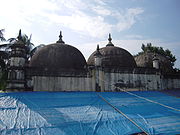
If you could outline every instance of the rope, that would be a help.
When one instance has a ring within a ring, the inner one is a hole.
[[[167,105],[165,105],[161,103],[159,103],[155,101],[148,99],[144,97],[139,96],[130,92],[124,90],[120,88],[119,87],[120,90],[129,94],[137,97],[145,100],[153,103],[158,104],[164,107],[171,109],[175,111],[180,111],[179,109],[174,108]],[[107,82],[99,77],[99,80],[103,81],[105,83],[109,83]],[[111,86],[114,84],[110,84]],[[117,86],[116,88],[118,88]]]
[[[115,110],[119,113],[121,114],[131,122],[142,131],[148,135],[150,134],[148,133],[134,121],[121,111],[110,103],[103,97],[101,95],[97,94],[97,95],[109,105]]]
[[[153,103],[158,104],[164,107],[171,109],[175,111],[180,111],[180,110],[169,106],[165,105],[161,103],[156,102],[156,101],[151,100],[144,97],[139,96],[130,92],[120,89],[120,90],[129,94],[137,97],[145,100]]]

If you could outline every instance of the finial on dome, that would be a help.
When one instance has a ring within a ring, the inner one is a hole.
[[[63,35],[62,37],[62,31],[60,31],[59,40],[58,39],[57,43],[65,43],[62,39]]]
[[[21,29],[20,28],[19,33],[17,39],[22,41]]]
[[[99,44],[97,44],[97,51],[99,51]]]
[[[109,38],[108,39],[110,43],[112,40],[110,32],[109,34]]]
[[[102,55],[99,50],[101,50],[99,48],[99,44],[97,45],[96,54],[95,52],[94,56],[99,57],[103,56]]]
[[[111,34],[109,32],[109,37],[108,39],[109,43],[105,46],[114,46],[111,41],[112,41]]]

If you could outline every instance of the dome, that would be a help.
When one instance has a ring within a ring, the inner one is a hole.
[[[64,43],[64,41],[62,41],[62,36],[60,32],[60,40],[53,44],[47,45],[39,49],[33,56],[30,62],[29,66],[32,67],[46,71],[55,71],[59,72],[64,71],[68,72],[69,71],[81,71],[85,70],[87,64],[85,59],[81,52],[76,48],[70,45]]]
[[[100,48],[99,51],[102,55],[102,66],[105,67],[113,68],[126,67],[136,67],[136,63],[133,57],[129,52],[124,49],[119,47],[116,47],[112,44],[111,39],[112,41],[111,36],[109,33],[109,43],[105,46],[107,47]],[[93,52],[89,58],[87,63],[89,64],[87,65],[94,65],[94,60],[95,54],[98,52],[96,51],[94,52]]]
[[[137,56],[135,56],[135,60],[138,67],[143,67],[152,68],[153,66],[153,59],[155,54],[151,52],[147,52],[143,53]],[[173,69],[171,63],[165,56],[158,54],[156,54],[156,57],[159,61],[159,65],[161,70],[165,72],[172,72]]]

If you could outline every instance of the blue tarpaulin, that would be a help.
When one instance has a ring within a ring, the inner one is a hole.
[[[171,135],[180,133],[180,102],[179,98],[174,97],[158,92],[149,91],[147,92],[103,92],[99,93],[95,92],[29,92],[7,93],[0,93],[0,134],[5,135],[54,135],[128,135],[144,131],[149,134],[164,134]]]

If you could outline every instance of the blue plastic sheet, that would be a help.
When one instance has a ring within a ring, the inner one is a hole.
[[[131,119],[141,127],[149,134],[155,135],[156,134],[165,134],[169,135],[180,134],[180,99],[158,92],[146,91],[141,92],[137,91],[139,92],[131,92],[125,93],[127,92],[119,93],[112,93],[114,92],[106,93],[101,93],[101,94],[106,100],[124,113]]]
[[[100,96],[104,97],[108,102],[120,110],[126,115],[134,121],[146,131],[150,134],[167,134],[171,135],[180,133],[180,112],[162,106],[123,92],[104,92],[100,93],[92,92],[20,92],[18,93],[0,93],[0,134],[3,135],[50,135],[128,135],[139,132],[142,132],[138,127],[104,101]],[[159,92],[132,92],[135,94],[169,106],[179,109],[180,108],[179,99]]]

